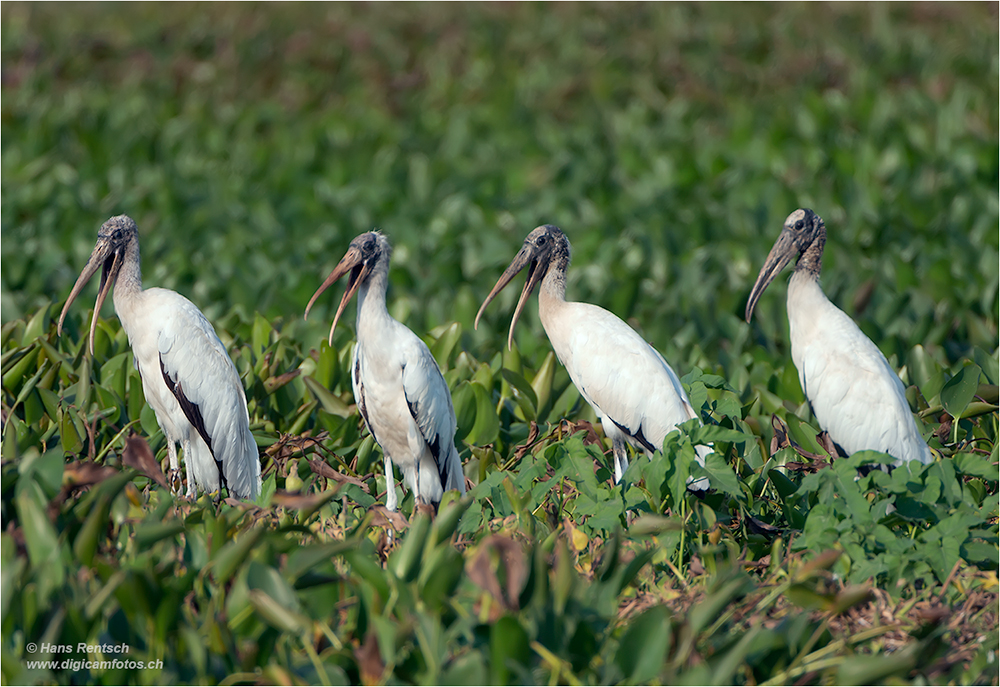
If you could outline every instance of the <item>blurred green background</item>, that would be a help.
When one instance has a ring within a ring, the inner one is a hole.
[[[215,321],[231,311],[299,321],[308,298],[356,234],[378,226],[394,241],[391,311],[419,333],[455,319],[467,330],[462,346],[480,353],[500,347],[517,293],[511,288],[475,334],[470,327],[478,305],[530,229],[543,222],[562,226],[574,245],[567,295],[603,305],[638,327],[683,373],[691,365],[728,368],[731,357],[762,343],[778,363],[788,357],[782,278],[762,300],[752,330],[741,319],[747,293],[787,213],[804,205],[825,218],[829,232],[823,278],[825,291],[892,357],[921,342],[945,365],[998,342],[998,81],[996,4],[270,4],[37,4],[3,3],[2,202],[2,310],[5,323],[67,296],[105,218],[127,212],[140,226],[145,284],[178,289]],[[529,356],[549,350],[532,304],[517,341]],[[283,331],[314,346],[323,336],[337,296],[314,319]],[[341,344],[353,337],[350,325],[337,333]],[[82,308],[73,321],[86,327]]]

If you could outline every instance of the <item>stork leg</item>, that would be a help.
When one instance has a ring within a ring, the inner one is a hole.
[[[180,488],[180,473],[176,447],[174,442],[168,438],[167,440],[169,464],[168,483],[173,493],[179,492]]]
[[[623,439],[615,438],[612,442],[615,479],[615,484],[619,484],[628,465],[627,448],[626,443]]]
[[[187,489],[186,496],[193,499],[196,495],[196,489],[195,482],[192,471],[192,457],[190,451],[189,440],[184,440],[183,447],[185,458],[185,463],[187,483]]]
[[[397,511],[398,502],[395,487],[395,480],[390,456],[386,452],[384,455],[384,464],[386,483],[386,506],[389,511],[393,512]]]
[[[384,452],[384,466],[386,482],[386,506],[389,511],[393,512],[397,511],[398,504],[395,486],[395,481],[391,459],[388,453]],[[391,523],[386,532],[387,543],[390,545],[394,542],[394,532]]]

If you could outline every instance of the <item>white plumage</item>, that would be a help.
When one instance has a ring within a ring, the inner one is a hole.
[[[98,268],[104,267],[88,344],[92,353],[97,316],[110,288],[114,283],[113,303],[133,351],[135,364],[141,376],[144,394],[167,440],[172,481],[179,469],[175,443],[182,444],[187,472],[187,495],[194,496],[197,488],[211,493],[225,486],[232,496],[253,500],[259,495],[261,486],[259,454],[249,426],[245,394],[236,369],[210,323],[192,302],[175,292],[160,288],[142,289],[137,227],[127,215],[109,219],[100,229],[97,245],[65,304],[59,320],[59,333],[69,306]]]
[[[413,490],[418,500],[430,504],[439,504],[445,490],[455,489],[464,494],[465,484],[460,457],[454,443],[456,420],[449,390],[435,360],[426,345],[409,329],[389,315],[385,301],[391,247],[386,237],[377,232],[369,232],[354,239],[344,257],[311,299],[306,310],[306,316],[319,295],[331,284],[345,274],[350,273],[349,283],[331,326],[330,338],[348,301],[357,291],[358,301],[356,333],[357,339],[352,362],[352,384],[357,406],[375,440],[383,448],[387,489],[387,507],[394,512],[398,506],[391,463],[399,466],[406,485]]]
[[[847,456],[863,449],[887,453],[897,459],[896,465],[915,460],[926,464],[932,460],[930,450],[919,431],[906,398],[903,384],[882,353],[851,318],[829,301],[820,287],[819,276],[826,234],[823,220],[811,210],[799,209],[790,215],[759,276],[748,302],[746,316],[749,322],[754,307],[764,289],[793,257],[800,257],[789,284],[787,301],[792,359],[798,371],[801,386],[821,427]]]
[[[679,424],[697,417],[677,376],[659,352],[617,316],[593,304],[565,301],[565,276],[570,260],[570,244],[564,233],[555,226],[545,225],[532,230],[519,252],[484,302],[476,318],[476,325],[489,302],[526,266],[530,270],[512,320],[508,340],[511,346],[514,327],[529,295],[540,281],[539,314],[544,329],[556,354],[584,399],[594,408],[613,447],[615,480],[619,482],[628,463],[626,443],[649,455],[661,448],[665,437]],[[698,446],[696,451],[700,464],[711,451],[708,447]],[[708,488],[707,480],[699,480],[690,487],[701,490]]]

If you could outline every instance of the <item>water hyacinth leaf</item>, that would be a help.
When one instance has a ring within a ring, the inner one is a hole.
[[[462,326],[457,322],[454,322],[435,329],[429,334],[436,339],[430,347],[432,353],[440,366],[443,372],[448,370],[453,351],[461,338],[462,332]]]
[[[357,459],[356,468],[358,474],[363,475],[367,474],[371,466],[372,460],[375,455],[374,449],[375,445],[374,437],[369,433],[359,445],[356,456]]]
[[[660,672],[666,659],[671,637],[670,613],[665,606],[659,605],[648,609],[630,623],[622,637],[614,659],[629,683],[638,684],[649,682]]]
[[[265,533],[264,528],[255,528],[239,536],[234,540],[227,543],[212,557],[211,566],[212,575],[218,584],[225,584],[232,576],[242,565]]]
[[[479,382],[471,382],[470,386],[475,398],[476,415],[473,427],[464,438],[465,443],[481,446],[495,441],[499,433],[500,426],[498,417],[488,391]]]
[[[996,468],[980,454],[968,453],[958,453],[952,457],[955,468],[959,473],[971,476],[977,476],[996,481],[998,480],[998,474]]]
[[[978,388],[981,371],[978,365],[973,364],[964,367],[950,380],[944,386],[941,390],[941,401],[946,411],[954,417],[959,417],[973,398]]]
[[[326,412],[339,417],[349,417],[353,415],[353,406],[349,406],[314,379],[310,377],[304,377],[304,382],[309,390],[320,403]]]
[[[258,589],[264,592],[273,599],[281,606],[297,613],[300,609],[298,598],[292,589],[276,569],[252,560],[247,569],[246,581],[249,589]]]
[[[64,453],[68,455],[76,455],[83,449],[83,440],[76,427],[74,409],[70,408],[65,408],[60,419],[60,439]]]
[[[902,650],[888,654],[882,654],[875,656],[853,656],[848,660],[842,661],[839,665],[835,680],[837,684],[850,685],[887,684],[886,678],[895,675],[903,676],[913,669],[917,662],[918,653],[920,649],[919,644],[912,644]]]
[[[162,522],[142,523],[136,528],[135,533],[136,543],[143,548],[148,548],[160,541],[181,534],[185,529],[185,523],[180,520],[172,520],[174,521]]]
[[[415,579],[418,571],[417,566],[421,557],[430,527],[430,517],[425,513],[420,513],[407,531],[406,538],[398,551],[394,553],[392,570],[399,579],[409,582]]]
[[[49,327],[48,316],[51,305],[51,303],[46,303],[30,318],[25,328],[21,343],[22,346],[27,346],[36,339],[42,336]]]
[[[531,386],[535,394],[536,400],[536,408],[539,413],[543,412],[551,397],[555,371],[556,361],[554,352],[549,351],[531,382]]]
[[[524,419],[529,421],[536,419],[537,407],[537,398],[532,387],[521,375],[506,368],[502,368],[501,373],[505,381],[512,387],[514,396],[524,415]]]
[[[87,412],[90,397],[91,385],[91,370],[89,358],[84,358],[78,372],[79,380],[76,386],[74,402],[77,408],[83,411]]]
[[[37,364],[37,360],[34,354],[36,346],[32,346],[24,352],[3,376],[3,387],[13,393],[15,389],[19,389],[30,369]]]
[[[997,349],[992,356],[981,348],[975,347],[973,357],[974,361],[981,369],[988,383],[995,386],[1000,384],[1000,362],[998,362],[998,353]]]
[[[251,589],[249,593],[249,600],[260,617],[273,627],[281,631],[297,634],[305,632],[311,625],[309,618],[281,604],[263,590],[259,589]]]
[[[98,547],[99,539],[107,526],[108,513],[110,509],[110,501],[106,497],[99,500],[96,506],[92,508],[74,542],[73,547],[74,553],[83,564],[88,566],[92,564],[95,553]]]
[[[263,352],[271,343],[271,336],[274,331],[270,323],[258,313],[254,320],[251,337],[251,345],[255,355],[259,357]]]
[[[142,419],[142,411],[146,407],[143,388],[141,379],[137,371],[132,366],[128,366],[128,416],[130,420]],[[145,431],[145,425],[142,423]]]
[[[925,399],[929,402],[940,392],[944,384],[944,377],[942,369],[937,363],[926,351],[923,346],[917,345],[912,348],[907,357],[907,368],[910,374],[911,381],[917,385]]]
[[[734,496],[738,496],[742,493],[739,480],[729,465],[722,456],[713,452],[706,457],[705,462],[705,466],[702,468],[709,478],[711,488],[722,491]],[[692,464],[693,471],[695,464]]]
[[[513,667],[527,664],[530,654],[528,634],[514,616],[504,615],[492,626],[490,634],[490,651],[491,683],[502,685],[510,684],[512,677],[511,672]]]

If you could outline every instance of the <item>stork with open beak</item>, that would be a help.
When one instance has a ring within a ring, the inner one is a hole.
[[[884,452],[896,458],[896,465],[911,461],[932,462],[930,450],[919,431],[906,398],[903,384],[883,354],[850,317],[830,302],[821,289],[819,279],[826,236],[824,221],[810,209],[799,209],[789,215],[753,287],[746,308],[746,319],[749,323],[758,298],[786,264],[797,258],[797,263],[788,287],[787,300],[792,359],[799,373],[800,384],[822,429],[826,431],[840,451],[847,455],[863,450]]]
[[[392,249],[387,238],[376,230],[356,237],[339,263],[311,298],[304,313],[306,318],[317,299],[331,284],[348,274],[348,284],[332,322],[329,338],[331,345],[335,328],[348,302],[357,293],[356,343],[352,364],[352,385],[357,406],[371,434],[383,450],[387,492],[387,507],[391,511],[398,509],[392,462],[399,466],[406,485],[414,491],[417,503],[439,504],[445,491],[455,489],[465,494],[465,481],[461,461],[454,443],[457,422],[449,389],[433,356],[424,342],[405,326],[390,316],[386,307],[387,280]]]
[[[159,288],[142,289],[137,225],[128,215],[114,216],[101,226],[95,248],[66,301],[57,324],[60,336],[69,307],[93,275],[101,269],[101,279],[89,335],[89,350],[93,356],[95,331],[100,309],[113,284],[114,308],[127,334],[142,382],[144,394],[167,440],[172,483],[179,473],[175,443],[181,443],[185,458],[188,496],[194,496],[197,488],[210,493],[225,486],[232,496],[253,501],[260,493],[261,483],[259,453],[250,429],[245,395],[238,372],[211,324],[192,302],[171,290]]]
[[[476,328],[487,305],[518,273],[527,268],[528,274],[511,322],[508,338],[508,349],[512,344],[514,328],[532,291],[539,283],[539,314],[544,329],[557,356],[567,370],[575,386],[600,418],[606,435],[612,441],[615,481],[619,483],[628,463],[626,444],[650,456],[662,446],[664,438],[679,424],[698,416],[692,407],[677,376],[659,352],[617,316],[593,304],[565,301],[566,272],[571,258],[570,244],[564,233],[554,225],[543,225],[529,233],[522,247],[482,304],[475,321]],[[689,489],[703,491],[709,487],[706,478],[690,483]],[[712,452],[707,446],[697,446],[696,450],[699,464]]]

